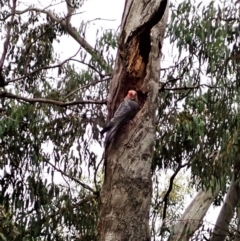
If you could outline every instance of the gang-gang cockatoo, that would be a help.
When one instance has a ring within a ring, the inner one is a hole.
[[[138,111],[139,107],[138,103],[138,99],[137,92],[134,90],[129,90],[127,95],[124,99],[124,100],[119,106],[114,114],[113,118],[110,121],[105,128],[104,127],[100,133],[102,135],[106,132],[108,132],[106,137],[105,144],[108,144],[116,135],[120,127],[127,123],[129,121],[134,118],[134,117]]]

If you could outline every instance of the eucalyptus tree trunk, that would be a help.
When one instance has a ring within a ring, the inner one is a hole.
[[[172,229],[171,235],[168,240],[169,241],[189,241],[190,239],[193,235],[196,230],[202,225],[202,221],[205,215],[212,203],[214,199],[219,192],[220,191],[220,187],[218,184],[213,193],[211,189],[210,189],[206,191],[204,190],[200,190],[197,194],[196,196],[189,205],[182,216],[174,226]]]
[[[149,213],[151,201],[152,188],[151,173],[151,163],[153,152],[155,137],[155,117],[157,105],[157,98],[159,86],[161,50],[168,14],[168,0],[151,0],[147,1],[131,0],[126,0],[125,7],[122,19],[119,47],[108,99],[108,120],[112,117],[120,102],[122,102],[128,90],[133,89],[137,91],[139,99],[140,109],[133,122],[128,124],[125,129],[121,129],[114,141],[105,149],[105,177],[101,195],[100,220],[98,225],[98,229],[101,241],[113,241],[150,240],[149,221]]]

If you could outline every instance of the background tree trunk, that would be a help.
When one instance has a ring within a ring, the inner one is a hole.
[[[196,196],[189,205],[185,211],[181,218],[174,226],[168,241],[188,241],[189,239],[200,226],[201,226],[203,218],[211,205],[214,199],[219,192],[220,191],[220,187],[218,184],[213,194],[211,189],[207,190],[209,191],[201,190],[199,191]]]
[[[240,241],[240,208],[238,205],[237,212],[237,218],[238,222],[237,220],[238,224],[237,222],[237,228],[235,236],[234,241]]]
[[[236,207],[238,207],[240,202],[240,183],[239,179],[240,163],[240,150],[238,150],[235,163],[233,175],[230,186],[229,186],[227,194],[225,200],[223,204],[214,228],[212,238],[211,236],[211,241],[221,241],[225,240],[227,235],[229,235],[229,226],[232,219],[233,218]],[[240,237],[235,237],[238,238]]]
[[[226,239],[226,237],[229,233],[229,225],[232,218],[234,214],[234,210],[239,199],[238,200],[237,190],[235,184],[235,178],[233,177],[226,197],[220,212],[213,231],[213,235],[211,239],[211,241],[222,241]]]
[[[123,99],[129,89],[135,89],[138,93],[140,105],[140,110],[134,120],[134,124],[129,124],[124,132],[122,129],[115,140],[105,151],[105,178],[101,195],[100,221],[98,226],[100,235],[100,240],[118,241],[129,240],[150,240],[149,221],[149,213],[151,201],[152,186],[151,175],[151,166],[155,137],[155,117],[157,105],[157,98],[159,87],[161,50],[168,14],[168,0],[152,0],[147,2],[136,0],[128,0],[126,2],[122,20],[119,48],[113,78],[110,85],[110,91],[108,101],[109,119],[112,117],[119,104]]]

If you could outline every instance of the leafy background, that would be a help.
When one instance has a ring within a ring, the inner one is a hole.
[[[0,77],[0,154],[0,240],[82,240],[97,240],[97,228],[99,201],[99,193],[103,179],[102,158],[102,140],[98,131],[105,125],[107,96],[117,48],[119,29],[105,29],[97,26],[94,40],[88,34],[89,29],[102,20],[86,21],[81,11],[88,1],[75,1],[74,25],[68,29],[65,24],[66,13],[54,9],[59,5],[66,11],[66,6],[55,1],[45,8],[41,5],[31,6],[17,5],[14,11],[14,1],[1,0],[0,24],[1,38],[6,50],[1,48]],[[231,1],[213,1],[207,2],[186,0],[179,3],[173,1],[170,6],[170,15],[163,48],[163,61],[159,86],[159,107],[157,111],[156,140],[152,163],[154,190],[152,205],[151,222],[153,241],[168,237],[171,227],[183,212],[186,197],[203,186],[214,189],[219,182],[222,190],[214,202],[215,206],[220,204],[229,184],[238,153],[239,111],[239,50],[239,13],[235,3]],[[69,57],[62,59],[60,48],[67,49],[71,39],[75,39],[79,45]],[[168,178],[169,182],[163,183],[162,175]],[[186,170],[189,175],[183,174]]]

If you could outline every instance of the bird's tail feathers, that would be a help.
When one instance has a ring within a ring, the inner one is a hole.
[[[100,134],[102,135],[110,129],[111,128],[106,127],[104,128],[100,131]]]
[[[105,140],[105,145],[109,144],[111,140],[113,140],[116,135],[117,131],[118,133],[119,127],[120,126],[115,126],[117,127],[112,128],[108,133]]]
[[[101,136],[102,135],[106,132],[110,130],[113,126],[113,124],[111,121],[109,124],[100,131]]]

